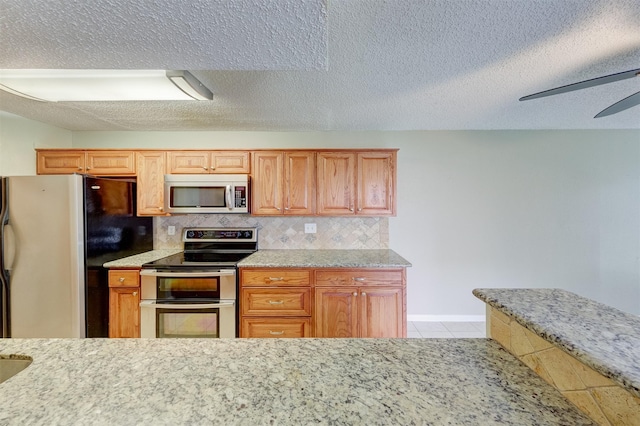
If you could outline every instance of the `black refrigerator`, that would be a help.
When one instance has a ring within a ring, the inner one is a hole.
[[[0,186],[0,278],[2,287],[0,297],[2,337],[108,337],[109,301],[108,272],[102,265],[106,262],[151,250],[153,245],[153,218],[136,216],[136,185],[133,179],[101,178],[80,175],[4,176]]]

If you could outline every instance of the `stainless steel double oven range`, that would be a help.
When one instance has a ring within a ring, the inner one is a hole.
[[[144,264],[141,271],[141,338],[237,338],[238,328],[238,284],[237,263],[257,250],[257,228],[184,228],[183,233],[184,251],[180,253],[152,262]]]

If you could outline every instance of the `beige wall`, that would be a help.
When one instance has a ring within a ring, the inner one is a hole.
[[[36,171],[35,148],[58,147],[70,147],[72,143],[72,135],[69,131],[0,111],[0,176],[23,175],[34,175]]]
[[[640,314],[640,134],[639,130],[601,131],[551,131],[436,131],[388,132],[73,132],[72,146],[78,148],[295,148],[398,148],[398,216],[389,220],[389,246],[414,264],[408,271],[408,312],[411,319],[461,319],[484,316],[484,304],[473,297],[470,290],[477,287],[558,287],[573,291],[632,313]]]

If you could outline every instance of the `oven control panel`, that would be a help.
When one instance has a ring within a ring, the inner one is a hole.
[[[183,241],[201,242],[210,241],[242,241],[253,242],[257,241],[257,228],[184,228]]]

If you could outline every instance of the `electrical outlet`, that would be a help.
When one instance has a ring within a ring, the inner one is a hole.
[[[175,235],[176,231],[176,230],[175,226],[168,226],[167,232],[169,236]]]
[[[305,233],[316,233],[317,231],[316,223],[305,223],[304,226]]]

